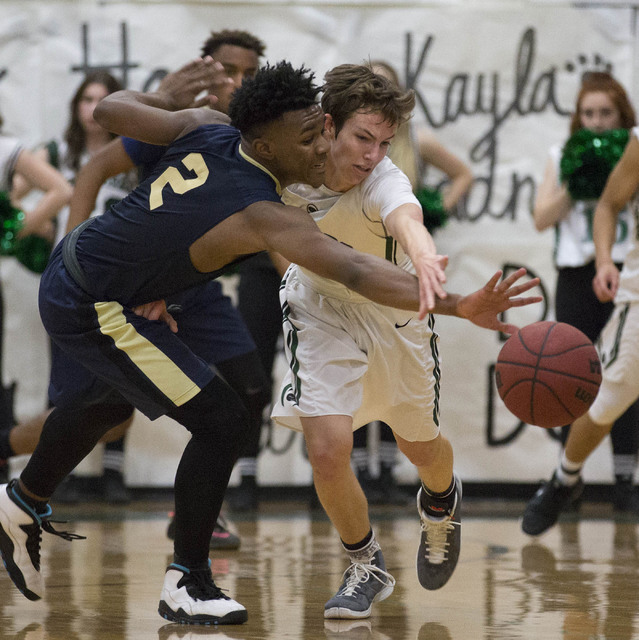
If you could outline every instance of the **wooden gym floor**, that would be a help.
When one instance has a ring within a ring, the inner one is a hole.
[[[491,502],[465,499],[460,562],[450,582],[440,591],[428,592],[419,587],[414,566],[420,527],[413,507],[373,507],[370,512],[390,570],[398,581],[392,597],[374,606],[372,616],[366,621],[323,621],[323,604],[339,586],[346,559],[326,518],[303,502],[262,502],[257,515],[226,514],[243,541],[239,551],[211,553],[215,581],[249,609],[249,621],[242,626],[194,627],[166,623],[156,612],[165,568],[171,557],[171,543],[166,537],[167,516],[171,501],[136,501],[126,508],[94,504],[56,509],[54,517],[71,519],[74,525],[60,525],[87,536],[87,540],[70,543],[45,533],[43,541],[43,564],[47,587],[45,600],[30,603],[14,587],[0,566],[0,640],[193,640],[197,638],[251,640],[513,640],[517,639],[570,640],[622,640],[639,638],[639,553],[636,515],[614,515],[607,503],[585,503],[579,516],[571,515],[539,539],[533,540],[521,533],[518,521],[524,502]]]

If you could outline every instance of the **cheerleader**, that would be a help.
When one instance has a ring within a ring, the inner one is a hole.
[[[592,226],[593,214],[609,173],[622,154],[628,139],[628,132],[636,123],[635,112],[623,87],[608,72],[591,72],[584,75],[570,124],[570,137],[566,143],[552,147],[542,182],[539,186],[533,212],[535,225],[538,231],[555,227],[554,260],[557,270],[555,313],[557,321],[568,323],[582,330],[594,343],[613,310],[613,302],[601,303],[594,294],[592,284],[596,271]],[[632,509],[633,479],[637,464],[639,407],[636,402],[615,424],[611,434],[615,480],[613,502],[615,510],[624,511]],[[632,238],[634,223],[628,206],[618,217],[616,241],[612,253],[613,261],[621,268]],[[565,493],[570,503],[578,499],[582,486],[568,471],[563,474],[560,467],[558,490]],[[562,443],[566,442],[569,426],[562,428]],[[569,480],[575,480],[574,486],[565,487]]]

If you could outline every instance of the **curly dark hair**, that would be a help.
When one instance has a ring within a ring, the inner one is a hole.
[[[229,108],[229,115],[233,126],[240,130],[243,136],[249,141],[261,135],[264,127],[288,112],[306,109],[316,104],[320,88],[314,84],[314,73],[303,66],[296,70],[288,61],[281,61],[272,66],[268,64],[259,69],[255,77],[245,79],[240,87],[234,91]]]
[[[411,90],[407,91],[399,87],[382,75],[374,73],[370,65],[342,64],[325,73],[321,104],[325,114],[331,114],[338,134],[346,121],[357,111],[372,112],[380,112],[386,121],[399,125],[410,118],[415,104],[415,93]]]
[[[255,36],[248,32],[239,30],[223,30],[219,32],[212,32],[209,38],[204,42],[201,53],[202,57],[209,56],[214,57],[214,53],[223,45],[229,45],[236,46],[253,51],[257,54],[258,57],[262,57],[265,50],[265,46],[263,42]]]

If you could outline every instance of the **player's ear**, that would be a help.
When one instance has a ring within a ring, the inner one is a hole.
[[[269,138],[265,137],[258,137],[253,140],[251,144],[252,149],[256,157],[263,158],[269,160],[274,159],[274,146]]]
[[[324,129],[325,135],[329,138],[335,138],[336,136],[335,122],[330,114],[325,114],[324,119]]]

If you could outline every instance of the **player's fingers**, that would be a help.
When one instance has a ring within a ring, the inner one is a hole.
[[[420,301],[419,318],[422,319],[435,307],[435,294],[432,288],[422,281],[420,281]]]
[[[434,293],[433,300],[433,306],[434,304],[434,296],[440,297],[438,298],[443,299],[447,296],[446,292],[443,288],[439,279],[433,278],[431,282],[431,289]]]
[[[218,97],[212,94],[207,94],[207,95],[194,101],[192,107],[194,108],[209,107],[214,108],[218,101]]]
[[[540,284],[539,278],[535,278],[527,282],[511,287],[505,292],[510,296],[515,296],[530,290],[534,288]]]
[[[148,315],[144,316],[148,319],[152,321],[157,321],[161,319],[163,314],[163,309],[152,303],[148,312]]]
[[[485,290],[489,291],[493,291],[502,275],[503,271],[499,270],[491,277],[484,287]]]
[[[510,307],[519,307],[537,303],[541,302],[543,299],[543,297],[539,296],[520,298],[509,298],[509,303]]]
[[[506,334],[511,335],[515,333],[519,330],[519,327],[515,325],[499,322],[499,325],[498,330]]]
[[[134,313],[139,316],[144,317],[146,317],[146,313],[148,312],[148,304],[143,304],[145,305],[140,305],[133,308]]]
[[[500,284],[500,287],[504,288],[504,290],[510,288],[513,284],[527,273],[526,269],[522,267],[518,269],[505,278]]]
[[[162,320],[169,326],[170,330],[174,333],[178,333],[178,328],[176,320],[173,317],[167,310],[162,315]]]

